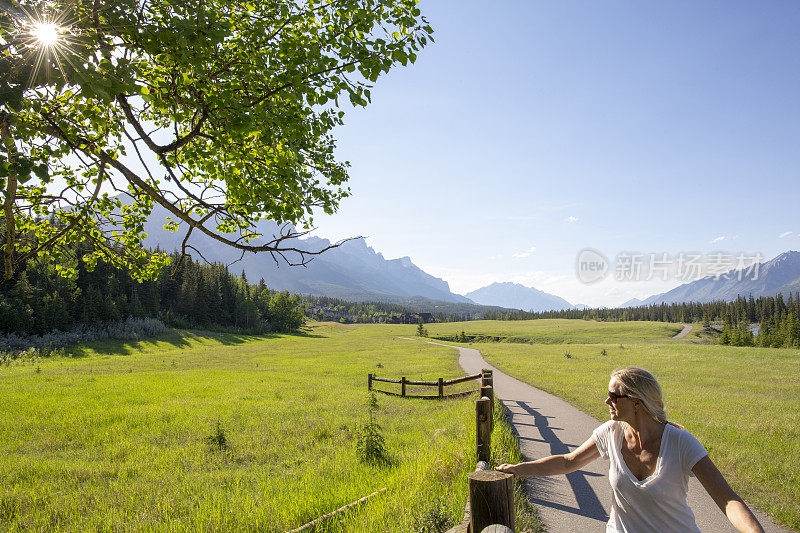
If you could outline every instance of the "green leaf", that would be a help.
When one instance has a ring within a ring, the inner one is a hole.
[[[37,177],[41,179],[47,179],[49,176],[49,172],[48,165],[45,163],[33,166],[33,170]]]

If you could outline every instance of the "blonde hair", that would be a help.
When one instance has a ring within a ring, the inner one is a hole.
[[[621,394],[640,401],[648,415],[658,422],[673,425],[680,428],[681,426],[667,420],[662,391],[660,384],[654,375],[645,369],[637,367],[628,367],[611,372],[611,378],[619,384]]]

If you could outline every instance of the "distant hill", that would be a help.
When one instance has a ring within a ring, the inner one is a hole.
[[[415,265],[409,257],[388,260],[368,246],[363,239],[350,241],[315,258],[305,267],[291,267],[279,260],[279,264],[267,253],[249,253],[235,263],[242,253],[196,231],[191,237],[190,243],[201,252],[204,260],[232,264],[230,270],[235,273],[244,271],[249,281],[256,284],[262,277],[270,288],[292,292],[331,297],[352,301],[376,301],[405,304],[417,297],[434,301],[470,304],[474,303],[463,296],[452,293],[447,282],[425,272]],[[181,232],[172,233],[162,229],[166,219],[166,210],[156,205],[144,228],[148,235],[144,245],[169,252],[180,248],[183,236]],[[331,244],[329,240],[317,237],[296,240],[293,245],[306,250],[320,250]],[[265,235],[278,234],[278,227],[274,222],[259,223],[259,231]],[[196,260],[202,259],[192,252]]]
[[[800,251],[787,251],[766,262],[760,264],[756,279],[744,272],[739,280],[739,271],[733,270],[715,280],[712,276],[682,285],[665,293],[652,296],[636,304],[629,305],[641,306],[664,303],[727,301],[735,300],[738,294],[746,298],[751,293],[753,297],[766,296],[774,296],[780,293],[785,294],[800,291]]]
[[[634,307],[642,305],[642,300],[635,298],[633,298],[617,306],[619,308]]]
[[[497,282],[466,294],[467,298],[477,303],[485,305],[491,305],[536,312],[566,309],[574,308],[569,302],[557,296],[543,292],[535,288],[509,282],[501,283]]]

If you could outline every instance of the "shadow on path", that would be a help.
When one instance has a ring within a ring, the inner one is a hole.
[[[600,474],[579,470],[566,475],[571,489],[578,504],[578,509],[555,501],[553,490],[547,486],[552,482],[544,477],[532,477],[527,479],[526,485],[531,502],[535,504],[548,507],[602,521],[607,521],[608,517],[599,499],[587,480],[587,477],[603,477]],[[538,430],[542,439],[530,439],[550,444],[551,455],[570,453],[570,449],[577,446],[563,443],[557,435],[555,431],[562,428],[549,427],[548,416],[543,415],[525,402],[515,401],[518,406],[533,417],[535,426]],[[515,426],[519,422],[513,422]]]

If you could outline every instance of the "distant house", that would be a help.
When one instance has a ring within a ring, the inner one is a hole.
[[[350,320],[354,318],[331,307],[319,307],[315,306],[308,309],[307,313],[311,316],[323,321],[339,321],[343,319]]]
[[[432,313],[405,313],[403,314],[392,318],[398,320],[389,323],[416,324],[421,321],[424,323],[434,322],[434,317]]]

